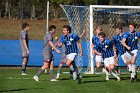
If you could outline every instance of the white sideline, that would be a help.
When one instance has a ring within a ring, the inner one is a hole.
[[[27,80],[28,79],[33,79],[31,78],[23,78],[25,77],[21,78],[17,78],[11,77],[6,77],[6,79],[23,79]]]

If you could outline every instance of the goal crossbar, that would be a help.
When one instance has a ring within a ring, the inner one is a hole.
[[[140,9],[140,6],[118,6],[106,5],[90,5],[90,7],[95,8],[117,8],[130,9]]]

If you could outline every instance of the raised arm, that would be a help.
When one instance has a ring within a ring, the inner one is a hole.
[[[96,54],[95,53],[94,49],[94,45],[93,42],[91,46],[92,50],[92,55]]]
[[[81,38],[86,34],[86,30],[84,28],[83,33],[78,37]]]
[[[78,44],[80,51],[80,56],[82,56],[83,55],[82,50],[82,45],[80,41],[79,39]]]

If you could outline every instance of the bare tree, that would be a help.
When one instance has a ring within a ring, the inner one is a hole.
[[[5,5],[5,18],[7,18],[8,8],[8,0],[6,0]]]

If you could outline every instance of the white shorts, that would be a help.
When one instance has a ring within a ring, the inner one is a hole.
[[[137,49],[129,52],[127,50],[126,55],[126,56],[130,62],[131,58],[132,60],[132,56],[135,56],[136,58],[138,51]]]
[[[67,55],[67,59],[69,59],[73,61],[76,57],[77,55],[77,53],[71,53]]]
[[[106,67],[110,65],[110,64],[114,64],[115,63],[114,58],[114,56],[107,58],[104,59],[104,63]]]
[[[95,61],[98,62],[103,62],[102,56],[96,55],[95,57]]]
[[[121,57],[125,64],[126,62],[126,53],[125,53],[121,55]]]

